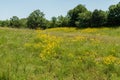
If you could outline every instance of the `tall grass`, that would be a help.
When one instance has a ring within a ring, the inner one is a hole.
[[[119,80],[120,78],[120,48],[120,28],[115,29],[109,28],[92,28],[82,29],[78,30],[74,28],[56,28],[44,30],[32,30],[4,28],[0,28],[0,80]]]

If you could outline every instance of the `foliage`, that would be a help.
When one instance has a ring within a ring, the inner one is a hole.
[[[91,27],[91,19],[92,13],[90,11],[86,11],[86,12],[79,14],[78,18],[78,22],[77,20],[76,23],[77,27],[82,28]]]
[[[21,24],[21,28],[27,28],[27,19],[26,18],[22,18],[19,20]]]
[[[36,10],[32,12],[27,19],[27,27],[30,28],[34,29],[39,28],[45,29],[46,27],[46,19],[44,17],[44,13],[39,10]]]
[[[56,17],[52,17],[51,21],[50,22],[50,28],[54,28],[58,26],[57,22],[57,18]]]
[[[8,20],[1,20],[0,23],[1,28],[2,27],[7,27],[5,26],[9,27],[10,21]]]
[[[97,10],[97,9],[93,11],[91,20],[92,24],[91,22],[92,26],[91,24],[92,27],[97,27],[104,26],[106,24],[107,20],[107,14],[106,16],[107,13],[101,10]]]
[[[120,1],[119,3],[115,5],[111,5],[109,8],[108,15],[108,24],[114,26],[120,25]]]
[[[58,16],[58,27],[64,27],[69,26],[68,21],[69,23],[69,18],[67,17],[68,16],[64,17],[61,15],[62,16]]]
[[[21,24],[18,17],[16,16],[12,16],[14,17],[10,18],[10,26],[12,27],[16,27],[17,28],[21,27]]]
[[[87,11],[88,10],[84,7],[86,6],[84,6],[80,4],[80,5],[77,6],[73,9],[69,10],[67,15],[70,19],[69,24],[70,22],[70,26],[75,26],[76,28],[77,24],[76,26],[76,21],[78,21],[78,17],[80,13],[83,13]]]

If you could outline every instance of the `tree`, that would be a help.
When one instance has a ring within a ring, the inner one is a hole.
[[[95,9],[92,14],[92,19],[91,17],[92,24],[91,22],[92,26],[93,27],[97,27],[104,26],[106,24],[107,20],[107,13],[101,10],[99,10]]]
[[[57,18],[56,17],[52,17],[51,21],[50,22],[50,28],[58,27],[57,22]]]
[[[14,17],[10,18],[10,26],[13,27],[19,28],[21,25],[21,24],[18,17],[16,16],[12,16]]]
[[[69,19],[66,15],[64,18],[61,14],[61,16],[58,16],[58,27],[67,27],[68,25]]]
[[[108,16],[108,24],[113,26],[117,26],[120,25],[120,2],[116,5],[112,5],[109,7]]]
[[[39,28],[45,29],[46,27],[46,19],[44,17],[44,13],[39,10],[36,10],[32,12],[27,19],[27,27],[30,28],[34,29]]]
[[[10,23],[10,21],[8,20],[3,20],[5,21],[0,21],[0,27],[6,27],[4,26],[9,27]]]
[[[22,28],[27,28],[27,19],[26,18],[22,18],[20,19],[21,27]]]
[[[78,21],[76,21],[76,23],[77,27],[82,28],[91,27],[91,19],[92,13],[89,11],[87,11],[83,13],[80,13],[78,17]]]
[[[69,17],[70,21],[69,20],[70,26],[75,26],[76,28],[77,24],[76,26],[76,21],[78,21],[78,17],[80,13],[83,13],[87,11],[87,10],[84,5],[79,4],[79,5],[74,8],[75,9],[69,10],[69,11],[67,15]]]

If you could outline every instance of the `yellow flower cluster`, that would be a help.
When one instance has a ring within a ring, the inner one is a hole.
[[[50,31],[57,31],[68,32],[72,32],[76,31],[76,28],[71,28],[66,27],[62,28],[52,28],[47,30]]]
[[[82,36],[75,36],[73,40],[74,41],[81,41],[86,40],[86,37]]]
[[[36,34],[37,33],[35,37],[33,42],[29,43],[26,43],[25,46],[34,50],[34,51],[38,51],[40,53],[40,57],[43,61],[44,60],[48,58],[50,58],[56,56],[56,52],[55,48],[59,47],[59,43],[60,43],[62,39],[55,36],[49,35],[44,32],[45,31],[40,30],[36,30]]]
[[[61,39],[55,36],[50,35],[40,32],[42,31],[37,30],[37,35],[35,39],[37,41],[37,45],[42,45],[37,47],[42,49],[42,50],[40,54],[40,58],[44,60],[45,59],[48,57],[50,58],[52,56],[53,58],[56,54],[55,48],[58,47],[59,47],[59,42],[60,44]]]
[[[87,33],[92,33],[97,31],[97,29],[95,28],[86,28],[88,29],[84,29],[80,32]]]
[[[103,57],[103,63],[107,65],[112,64],[120,64],[120,59],[114,56],[110,55],[106,57]]]
[[[87,37],[83,36],[77,36],[79,35],[75,36],[74,35],[71,39],[70,37],[70,41],[75,42],[79,41],[83,41],[87,40]]]

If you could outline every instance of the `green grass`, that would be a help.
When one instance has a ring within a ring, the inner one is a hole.
[[[54,47],[54,51],[52,48],[49,56],[45,53],[42,53],[42,49],[40,45],[37,49],[33,47],[37,44],[41,43],[41,40],[35,38],[40,33],[36,33],[36,30],[22,29],[2,28],[0,28],[0,80],[119,80],[120,78],[120,28],[115,28],[117,29],[111,28],[97,28],[99,29],[93,28],[84,29],[66,28],[61,28],[49,29],[41,31],[39,31],[43,34],[47,34],[50,36],[56,36],[56,37],[61,39],[62,40],[58,43],[59,47]],[[45,54],[45,56],[47,56],[45,60],[41,60],[40,54]],[[25,44],[29,44],[33,46],[27,46],[26,48]],[[44,39],[50,40],[48,38],[48,37]],[[57,54],[53,54],[53,50],[55,53]],[[57,39],[52,42],[59,40]]]

